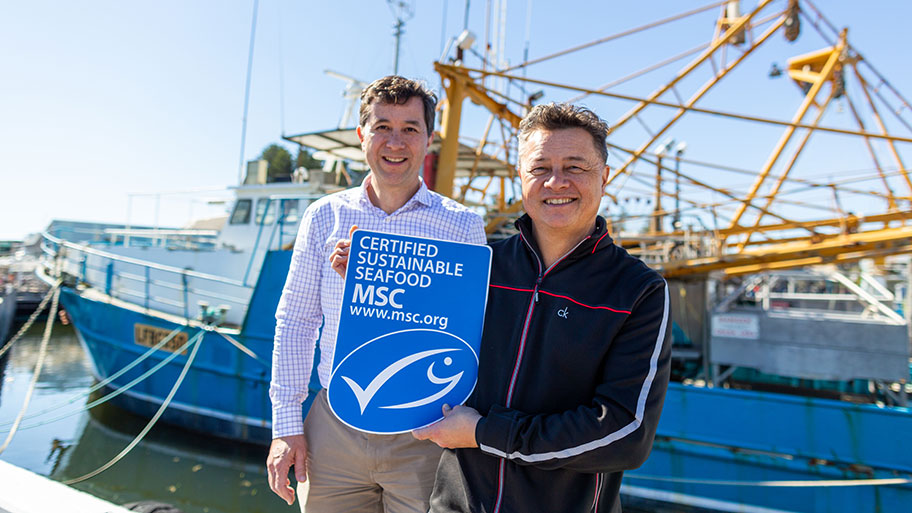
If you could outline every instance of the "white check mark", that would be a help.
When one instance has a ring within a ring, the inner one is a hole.
[[[353,380],[346,376],[340,376],[349,385],[356,397],[362,414],[373,397],[385,383],[401,370],[411,364],[424,358],[438,354],[448,352],[458,351],[458,349],[436,349],[422,352],[407,356],[393,363],[384,369],[363,389]]]

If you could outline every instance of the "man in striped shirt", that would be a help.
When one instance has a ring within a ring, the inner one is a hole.
[[[266,461],[271,489],[290,505],[296,497],[287,474],[293,466],[298,483],[299,505],[309,513],[336,512],[426,512],[441,449],[431,442],[415,440],[411,435],[373,435],[352,429],[335,418],[328,408],[325,389],[330,378],[343,290],[343,280],[330,266],[330,256],[338,240],[348,238],[351,226],[384,232],[480,244],[485,242],[483,222],[479,216],[458,203],[428,190],[419,175],[433,132],[436,96],[420,84],[394,75],[374,81],[362,93],[357,133],[371,171],[361,186],[321,198],[306,210],[297,236],[287,278],[277,310],[270,395],[273,407],[273,441]],[[315,346],[319,335],[321,356],[317,369],[323,388],[316,397],[306,420],[302,422],[302,407],[313,366]]]

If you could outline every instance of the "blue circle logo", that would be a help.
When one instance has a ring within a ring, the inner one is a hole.
[[[372,433],[389,434],[406,432],[432,423],[442,418],[442,404],[457,405],[465,401],[472,392],[476,380],[478,357],[470,345],[458,337],[443,331],[427,329],[414,329],[390,333],[368,341],[347,355],[333,371],[328,389],[328,399],[331,408],[339,419],[353,428]]]

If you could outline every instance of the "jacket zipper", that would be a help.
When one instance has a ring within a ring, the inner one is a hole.
[[[520,236],[523,241],[536,258],[539,272],[533,291],[533,296],[528,308],[525,320],[515,363],[508,390],[505,407],[509,408],[511,404],[515,384],[522,359],[529,326],[534,309],[534,305],[538,302],[538,291],[545,275],[580,246],[584,242],[592,236],[586,237],[557,260],[542,273],[543,266],[540,257],[525,237],[520,228]],[[499,465],[497,494],[493,513],[499,513],[502,501],[503,482],[506,458],[502,458]]]

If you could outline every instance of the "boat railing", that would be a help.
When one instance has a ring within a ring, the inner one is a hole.
[[[737,303],[742,306],[751,304],[764,311],[819,311],[827,315],[842,317],[851,316],[880,319],[895,323],[905,323],[905,318],[885,303],[896,302],[896,296],[870,275],[861,273],[855,281],[837,270],[812,269],[800,271],[781,271],[774,273],[763,273],[751,276],[715,306],[715,311],[724,312]]]
[[[110,228],[102,230],[111,245],[158,247],[166,247],[170,249],[186,249],[193,250],[214,247],[216,238],[219,234],[218,230],[182,229],[136,228]]]
[[[181,316],[188,320],[192,318],[191,305],[195,302],[211,301],[225,304],[231,311],[231,317],[237,320],[244,318],[253,286],[246,285],[241,281],[196,271],[189,268],[180,268],[115,254],[80,244],[69,242],[44,232],[42,248],[45,258],[43,264],[47,273],[56,278],[74,278],[77,282],[100,290],[106,295],[144,308]]]

